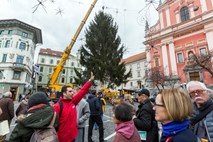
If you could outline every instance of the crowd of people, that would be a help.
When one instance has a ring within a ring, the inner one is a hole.
[[[136,108],[132,102],[124,102],[113,106],[112,113],[112,119],[116,126],[115,131],[116,133],[112,142],[195,142],[213,142],[213,101],[210,95],[210,90],[206,87],[204,83],[197,81],[191,81],[186,85],[187,93],[183,91],[179,88],[163,89],[159,91],[154,101],[150,99],[150,93],[148,89],[142,89],[138,95],[138,108]],[[35,132],[35,130],[42,130],[48,128],[52,125],[57,134],[57,141],[62,142],[84,142],[86,138],[85,135],[85,131],[86,121],[89,120],[88,137],[87,135],[88,142],[93,142],[92,136],[93,129],[99,129],[99,141],[104,142],[104,131],[103,120],[104,106],[106,102],[102,93],[94,91],[89,94],[88,99],[85,98],[86,94],[88,93],[94,79],[94,76],[91,72],[91,76],[88,82],[86,82],[80,90],[74,89],[69,86],[64,86],[61,91],[62,95],[57,103],[52,106],[49,104],[49,100],[47,96],[44,92],[37,92],[31,95],[27,95],[22,99],[16,111],[14,109],[14,105],[11,92],[4,93],[3,97],[0,101],[0,142],[4,142],[8,133],[6,129],[2,130],[1,127],[6,124],[10,127],[10,125],[15,113],[16,117],[16,125],[9,138],[9,142],[27,142],[32,141],[32,136]]]

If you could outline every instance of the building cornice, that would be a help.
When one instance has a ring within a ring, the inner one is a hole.
[[[7,19],[5,20],[0,20],[0,27],[3,28],[18,27],[25,30],[33,33],[34,35],[33,37],[35,38],[34,43],[35,41],[35,44],[41,43],[40,44],[44,43],[42,41],[42,34],[41,30],[37,28],[26,23],[20,21],[16,19]]]
[[[161,40],[165,38],[180,34],[184,32],[185,32],[189,31],[188,32],[194,29],[199,29],[197,28],[201,29],[200,28],[204,29],[204,26],[202,26],[208,23],[213,22],[213,17],[209,17],[211,18],[208,18],[204,20],[198,21],[200,22],[195,22],[187,26],[174,30],[175,28],[181,25],[182,24],[177,24],[173,26],[169,27],[169,29],[172,29],[172,32],[169,32],[165,34],[158,36],[155,37],[145,41],[144,44],[148,44],[150,42],[158,40]],[[195,20],[197,18],[196,16]],[[154,33],[153,35],[155,35]]]

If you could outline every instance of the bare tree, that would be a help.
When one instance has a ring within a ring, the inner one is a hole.
[[[180,78],[178,76],[174,76],[174,73],[172,73],[167,76],[164,73],[163,67],[161,66],[156,66],[158,67],[154,67],[149,70],[146,75],[146,80],[149,80],[153,86],[157,87],[158,90],[166,88],[164,87],[166,86],[172,88],[174,88],[176,83],[178,82]]]
[[[213,78],[213,59],[212,61],[213,55],[213,50],[210,51],[205,54],[194,54],[192,51],[191,54],[189,56],[189,63],[191,63],[187,66],[190,66],[192,68],[200,67],[210,73]]]

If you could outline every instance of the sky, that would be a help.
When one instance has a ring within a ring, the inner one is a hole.
[[[5,19],[16,19],[36,27],[42,30],[42,34],[43,44],[37,45],[36,50],[36,57],[40,48],[51,48],[52,50],[63,51],[69,44],[82,20],[93,1],[94,0],[0,0],[0,20]],[[158,19],[158,14],[155,8],[159,4],[156,4],[158,0],[136,0],[132,1],[128,0],[98,0],[94,8],[76,41],[71,51],[71,53],[75,55],[82,44],[84,44],[85,40],[84,36],[85,30],[93,19],[96,13],[104,8],[105,12],[112,15],[114,21],[118,26],[118,34],[121,38],[121,43],[125,46],[127,50],[124,54],[124,58],[126,58],[145,51],[145,47],[143,44],[145,32],[144,31],[145,23],[145,19],[147,19],[150,25],[154,25]],[[146,1],[152,1],[155,2],[151,5]],[[43,5],[37,5],[40,1]]]

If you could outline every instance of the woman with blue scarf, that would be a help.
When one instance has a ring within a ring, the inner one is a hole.
[[[163,127],[162,136],[159,142],[198,142],[197,136],[193,134],[193,132],[188,128],[189,124],[189,120],[188,119],[189,117],[192,113],[192,103],[190,97],[177,89],[164,89],[157,95],[153,109],[155,110],[155,119],[158,121],[162,123],[162,129]]]

